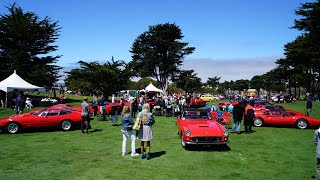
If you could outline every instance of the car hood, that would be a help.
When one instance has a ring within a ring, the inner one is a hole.
[[[194,136],[221,136],[224,129],[224,127],[215,121],[209,120],[186,120],[185,122],[185,126],[191,131],[191,135]]]

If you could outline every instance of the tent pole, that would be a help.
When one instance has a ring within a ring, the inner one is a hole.
[[[6,91],[6,97],[5,106],[7,109],[7,105],[8,101],[7,103],[8,96],[7,98],[8,94]]]

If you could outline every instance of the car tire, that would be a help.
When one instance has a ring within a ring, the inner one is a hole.
[[[21,128],[20,124],[19,124],[15,122],[9,122],[5,127],[5,131],[10,134],[14,134],[18,133],[21,129]]]
[[[302,129],[306,129],[308,126],[308,122],[304,119],[298,119],[296,123],[297,128]]]
[[[259,117],[255,117],[254,120],[254,126],[259,127],[263,126],[263,119]]]
[[[73,128],[73,124],[71,120],[65,120],[61,121],[60,125],[60,129],[64,131],[68,131],[72,129]]]

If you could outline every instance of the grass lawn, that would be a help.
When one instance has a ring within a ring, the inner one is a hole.
[[[167,117],[156,117],[156,123],[153,128],[154,138],[151,143],[152,159],[148,160],[137,157],[132,158],[129,154],[124,157],[121,156],[121,149],[122,137],[119,126],[109,126],[107,121],[92,120],[91,134],[81,134],[79,129],[69,132],[53,131],[46,131],[26,132],[14,135],[0,134],[0,150],[1,154],[0,173],[0,179],[277,179],[310,179],[315,173],[316,162],[315,153],[315,146],[313,142],[313,134],[315,129],[300,130],[295,128],[277,127],[266,127],[254,128],[255,132],[251,134],[230,134],[228,149],[224,150],[217,147],[209,148],[199,148],[189,151],[182,148],[176,131],[175,118]],[[293,104],[284,104],[285,108],[296,110],[304,112],[306,102],[300,101]],[[320,108],[320,102],[313,102],[313,116],[320,119],[320,111],[314,111]],[[6,116],[14,112],[10,109],[0,109],[0,117]],[[127,142],[127,152],[130,148],[130,142]],[[75,106],[81,102],[73,102]],[[139,140],[135,146],[139,148]]]

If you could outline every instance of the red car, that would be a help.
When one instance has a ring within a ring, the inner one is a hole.
[[[284,111],[279,109],[269,109],[271,110],[261,111],[255,111],[254,125],[258,127],[260,126],[267,125],[278,125],[291,126],[295,126],[300,129],[304,129],[308,127],[316,127],[320,126],[320,120],[310,117],[307,116],[299,112],[288,110]]]
[[[70,130],[75,126],[80,125],[82,120],[81,113],[75,110],[65,108],[57,107],[49,107],[51,108],[41,110],[33,111],[30,113],[15,115],[0,119],[0,129],[1,129],[8,133],[13,134],[17,133],[22,130],[26,129],[49,128],[55,128],[57,127],[64,131]]]
[[[212,116],[209,111],[205,110],[191,109],[193,110],[187,110],[182,113],[182,115],[177,117],[177,131],[180,138],[182,147],[186,149],[191,145],[211,145],[218,144],[222,145],[228,143],[228,130],[222,125],[215,120]]]

